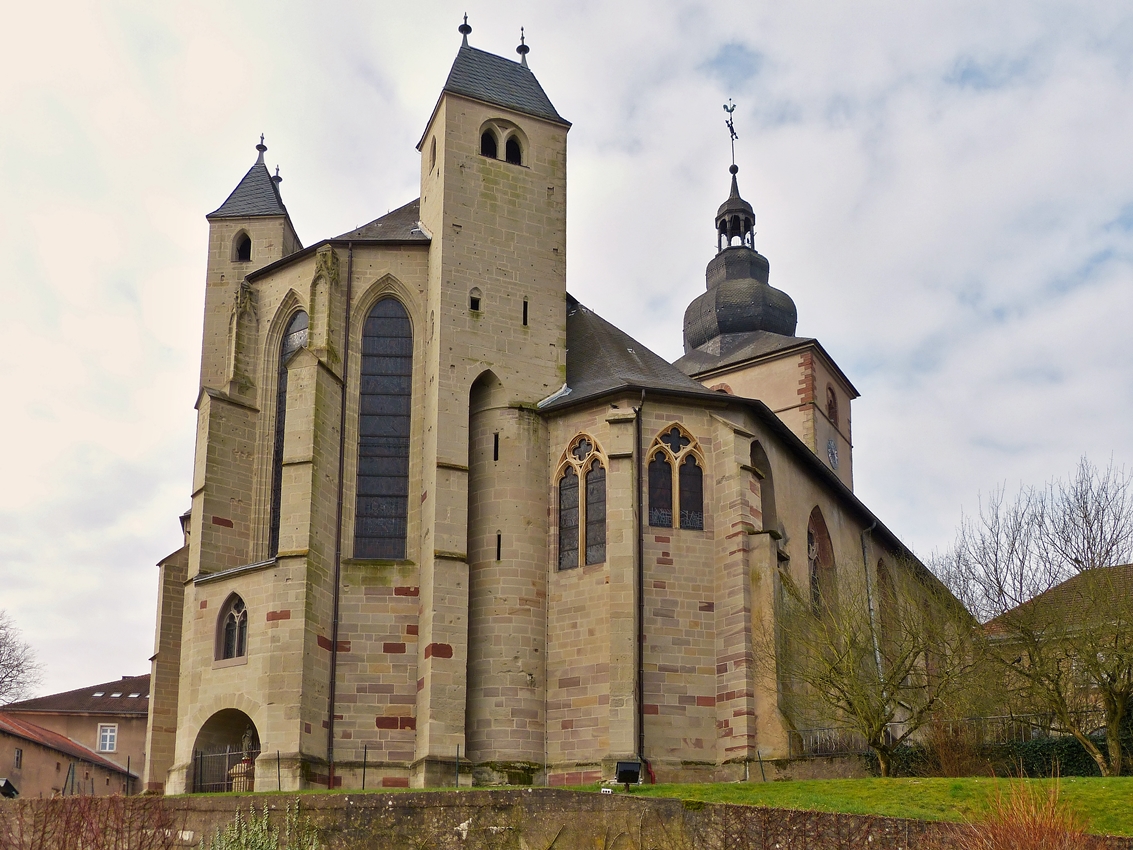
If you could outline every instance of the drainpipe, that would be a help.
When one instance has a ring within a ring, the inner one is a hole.
[[[340,421],[334,564],[332,598],[331,654],[330,661],[327,730],[328,789],[334,788],[334,744],[337,660],[339,637],[342,531],[344,491],[344,471],[348,376],[351,332],[352,271],[353,243],[348,241],[348,252],[342,376],[341,386]]]
[[[879,680],[884,676],[881,652],[878,635],[876,603],[870,573],[870,560],[867,548],[867,538],[878,525],[876,518],[870,527],[861,532],[861,544],[867,596],[871,633],[875,659]]]
[[[644,756],[645,734],[644,694],[643,675],[645,634],[644,634],[644,539],[643,456],[642,443],[643,435],[642,418],[646,390],[642,390],[641,400],[635,412],[635,430],[634,465],[636,500],[636,548],[637,598],[637,618],[638,626],[636,663],[637,741],[637,755],[649,775],[651,785],[656,783],[655,774],[649,762]]]

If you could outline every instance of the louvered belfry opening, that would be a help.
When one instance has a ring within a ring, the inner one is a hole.
[[[287,363],[296,352],[307,345],[309,320],[306,311],[298,311],[291,320],[282,340],[278,368],[274,446],[273,451],[269,551],[272,558],[279,553],[280,520],[282,497],[282,476],[287,400],[287,384],[288,378]]]
[[[354,558],[403,560],[406,556],[412,368],[412,330],[406,309],[394,298],[382,298],[370,311],[363,330],[361,381],[359,401],[359,433]]]

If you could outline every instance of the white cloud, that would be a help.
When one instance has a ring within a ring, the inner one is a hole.
[[[682,310],[699,293],[714,246],[712,216],[727,190],[728,143],[720,104],[735,97],[741,188],[757,211],[760,248],[772,262],[772,283],[790,293],[799,307],[799,334],[818,336],[864,393],[854,410],[856,490],[887,523],[921,552],[947,543],[961,509],[1000,481],[1037,483],[1070,470],[1079,455],[1133,462],[1124,440],[1133,407],[1133,357],[1125,343],[1133,313],[1133,163],[1125,152],[1133,130],[1133,17],[1119,4],[1058,3],[836,4],[591,3],[470,6],[474,45],[511,57],[524,24],[534,69],[559,111],[571,120],[568,280],[572,293],[668,358],[680,355]],[[9,31],[53,35],[11,39],[0,59],[0,250],[7,259],[0,295],[7,310],[3,481],[0,491],[0,599],[47,662],[48,691],[142,671],[151,650],[156,560],[179,545],[178,515],[188,505],[208,212],[218,206],[250,165],[262,131],[300,235],[308,242],[349,230],[416,196],[416,141],[453,59],[462,7],[351,2],[318,6],[208,2],[177,6],[65,2],[13,10]]]

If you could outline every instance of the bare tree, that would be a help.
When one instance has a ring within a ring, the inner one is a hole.
[[[41,669],[30,646],[21,637],[19,631],[5,612],[0,609],[0,706],[30,696],[32,690],[40,681]]]
[[[983,643],[988,657],[998,667],[1016,708],[1049,714],[1053,729],[1075,736],[1105,775],[1121,775],[1125,761],[1120,733],[1133,705],[1133,566],[1128,566],[1133,556],[1133,476],[1112,464],[1102,472],[1083,458],[1072,478],[1050,482],[1043,491],[1024,488],[1009,502],[1002,487],[981,503],[978,516],[963,518],[955,547],[935,563],[942,578],[985,624]],[[1104,745],[1094,737],[1100,712],[1105,733]]]
[[[969,644],[973,620],[954,596],[918,563],[908,562],[895,572],[908,577],[889,598],[882,600],[880,616],[872,612],[866,592],[840,586],[837,608],[819,609],[786,576],[775,636],[765,636],[761,658],[774,660],[784,694],[784,709],[795,724],[837,725],[859,733],[877,756],[882,776],[889,776],[895,750],[921,729],[936,710],[944,709],[963,692],[975,667]]]

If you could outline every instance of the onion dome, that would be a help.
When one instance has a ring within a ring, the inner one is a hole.
[[[719,337],[762,331],[793,337],[797,324],[797,310],[789,295],[768,285],[769,262],[754,249],[755,215],[751,205],[740,196],[736,175],[738,168],[733,164],[730,169],[732,175],[730,196],[719,208],[716,218],[718,252],[705,269],[707,291],[692,302],[686,310],[684,321],[685,352],[692,351]]]

